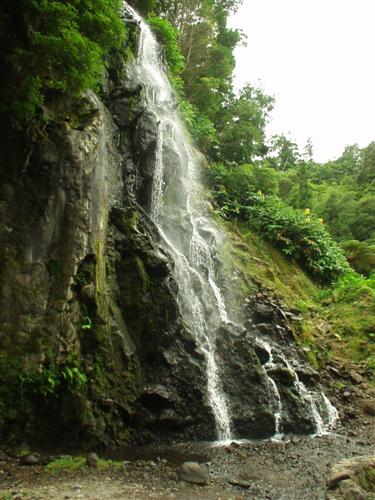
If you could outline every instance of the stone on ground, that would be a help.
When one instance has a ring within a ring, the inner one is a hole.
[[[209,471],[207,466],[203,464],[200,464],[196,462],[184,462],[178,472],[179,480],[201,485],[207,485],[209,482]]]

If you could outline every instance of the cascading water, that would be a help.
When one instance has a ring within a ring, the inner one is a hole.
[[[194,333],[198,344],[206,359],[207,387],[208,400],[214,415],[219,440],[227,440],[231,438],[230,417],[226,400],[222,391],[218,369],[215,359],[215,331],[222,322],[228,322],[228,317],[223,296],[216,282],[214,253],[220,240],[220,233],[214,223],[204,215],[204,206],[199,194],[199,185],[197,178],[198,155],[192,146],[181,122],[174,105],[175,99],[161,62],[158,45],[150,29],[133,9],[125,5],[125,10],[139,23],[140,35],[138,59],[131,69],[132,78],[141,85],[144,90],[145,108],[154,115],[157,126],[154,175],[151,197],[150,215],[157,226],[166,246],[174,261],[174,270],[179,289],[178,301],[185,320]],[[173,175],[166,175],[165,151],[172,151],[174,155]]]
[[[305,385],[299,378],[297,373],[290,363],[282,353],[278,352],[278,356],[283,365],[287,368],[294,378],[294,386],[302,401],[306,402],[310,410],[314,423],[316,436],[325,434],[334,428],[339,418],[337,411],[323,392],[319,393],[308,389]],[[275,426],[275,432],[274,439],[280,439],[282,436],[281,430],[282,416],[282,403],[278,388],[276,383],[268,372],[272,372],[276,367],[272,349],[269,343],[259,339],[257,340],[269,354],[269,360],[265,365],[270,391],[274,396]],[[320,406],[321,412],[317,407]],[[321,417],[324,413],[325,418]]]
[[[143,88],[144,110],[153,115],[156,128],[156,139],[153,166],[153,181],[150,199],[149,212],[161,235],[165,248],[173,258],[175,278],[179,288],[178,300],[183,318],[194,334],[198,345],[205,356],[207,381],[207,395],[215,420],[218,439],[224,441],[231,439],[231,421],[227,401],[222,389],[216,357],[216,333],[221,325],[232,323],[228,315],[224,298],[217,282],[217,256],[223,237],[219,229],[206,213],[206,209],[198,181],[199,155],[192,145],[178,115],[175,98],[161,61],[158,44],[149,27],[133,9],[124,2],[124,12],[139,24],[140,32],[138,58],[129,68],[130,79]],[[295,374],[295,387],[302,401],[307,402],[318,433],[322,433],[337,420],[337,413],[324,394],[320,395],[329,421],[324,423],[317,406],[315,393],[306,389],[286,359],[281,356],[282,363]],[[275,416],[275,438],[281,438],[283,406],[277,385],[270,374],[275,366],[271,346],[266,342],[260,341],[269,354],[269,361],[263,366],[266,374],[270,404]]]

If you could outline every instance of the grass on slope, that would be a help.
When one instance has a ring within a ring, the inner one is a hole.
[[[225,254],[228,267],[238,270],[241,278],[240,286],[246,296],[260,287],[277,296],[286,307],[300,309],[304,309],[309,305],[314,305],[319,293],[319,289],[301,269],[298,265],[286,257],[269,243],[254,232],[250,231],[244,224],[218,220],[229,238],[225,250]]]
[[[335,340],[331,345],[332,353],[337,357],[363,363],[371,376],[375,379],[375,277],[366,278],[353,273],[343,277],[330,289],[321,292],[321,306],[328,321],[334,326]]]

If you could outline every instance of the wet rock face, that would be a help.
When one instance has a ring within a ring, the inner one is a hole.
[[[64,439],[64,444],[109,444],[128,440],[153,441],[160,439],[209,439],[215,437],[213,418],[206,399],[205,370],[193,336],[182,322],[176,299],[176,286],[171,273],[171,259],[159,247],[157,231],[137,201],[143,201],[147,209],[147,194],[152,176],[152,159],[155,134],[153,122],[139,113],[137,105],[142,90],[134,87],[117,72],[112,72],[101,99],[91,93],[84,97],[78,111],[68,102],[48,102],[50,121],[44,135],[34,142],[25,168],[22,137],[19,144],[4,143],[0,175],[1,234],[2,238],[0,288],[2,306],[0,312],[0,395],[5,407],[0,416],[0,437],[6,439],[11,429],[41,443],[42,433],[47,441]],[[25,401],[20,397],[19,372],[24,374],[29,390]]]
[[[254,340],[245,333],[236,332],[234,328],[223,329],[219,333],[217,340],[218,362],[223,383],[223,390],[226,395],[232,421],[232,431],[235,438],[260,438],[272,436],[275,432],[275,421],[265,372],[255,351]]]
[[[290,311],[276,302],[263,291],[247,299],[246,314],[247,319],[245,323],[248,337],[252,338],[256,354],[265,369],[276,385],[281,401],[280,433],[309,434],[316,432],[317,426],[310,402],[311,398],[307,391],[319,387],[319,374],[310,367],[306,365],[302,351],[296,347],[293,341],[292,322],[298,329],[298,322],[300,318],[298,311]],[[262,346],[262,341],[272,346],[273,358],[272,366],[269,365],[270,357],[269,352]],[[301,390],[300,383],[306,388]],[[324,413],[324,407],[318,409]],[[243,352],[243,346],[239,352]],[[306,395],[302,394],[305,389]],[[255,340],[256,336],[260,341]]]
[[[119,308],[127,312],[125,320],[136,346],[142,369],[142,384],[137,405],[137,410],[134,420],[138,435],[144,440],[162,440],[174,438],[185,439],[206,439],[215,437],[213,418],[205,398],[206,384],[205,370],[202,356],[197,350],[194,338],[183,323],[176,300],[177,287],[171,275],[171,259],[157,244],[158,236],[153,224],[135,204],[131,211],[116,209],[112,211],[110,219],[113,224],[112,237],[115,242],[116,254],[116,270]],[[129,227],[129,220],[137,214],[134,226]]]

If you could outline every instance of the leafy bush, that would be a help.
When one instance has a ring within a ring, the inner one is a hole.
[[[163,48],[166,61],[171,74],[175,76],[180,74],[184,66],[184,58],[181,53],[179,43],[179,35],[178,30],[167,20],[153,15],[148,18],[148,22],[154,32],[156,37]]]
[[[119,48],[125,37],[125,28],[119,16],[120,0],[22,0],[15,2],[7,0],[2,10],[0,24],[1,29],[0,42],[3,48],[0,64],[3,73],[1,111],[11,116],[11,122],[20,126],[35,116],[37,109],[49,91],[59,91],[71,96],[78,95],[89,88],[97,88],[104,66],[104,57],[113,48]]]
[[[12,438],[22,429],[23,434],[33,440],[37,437],[43,439],[56,425],[56,418],[62,394],[67,391],[85,393],[88,385],[88,379],[78,358],[71,354],[66,357],[62,364],[57,364],[56,357],[51,351],[46,351],[45,361],[41,367],[28,366],[27,356],[16,354],[10,355],[0,351],[0,439],[6,436]]]
[[[345,254],[349,262],[354,269],[358,272],[365,275],[369,275],[375,271],[375,245],[370,245],[365,242],[363,242],[356,240],[349,240],[342,244]]]
[[[208,148],[218,143],[216,130],[212,121],[204,115],[199,113],[195,107],[184,98],[180,103],[180,112],[187,128],[199,147],[203,151],[207,151]]]
[[[156,0],[131,0],[127,2],[134,7],[142,16],[147,17],[147,15],[154,11],[156,7]]]
[[[366,278],[354,272],[350,272],[339,278],[332,288],[328,289],[321,294],[323,298],[330,297],[335,301],[341,301],[351,303],[364,296],[370,296],[375,306],[375,273],[368,278]]]
[[[289,257],[297,260],[306,271],[315,278],[322,282],[330,282],[338,276],[350,269],[348,264],[338,244],[334,242],[322,222],[311,214],[309,210],[303,211],[286,206],[277,196],[266,196],[260,191],[255,191],[260,187],[254,172],[254,168],[250,165],[242,165],[241,167],[229,168],[223,165],[217,165],[210,170],[211,183],[216,201],[219,205],[219,213],[230,218],[240,218]],[[258,176],[262,181],[265,182],[263,178]]]
[[[306,215],[304,211],[285,206],[282,202],[275,197],[264,198],[260,197],[256,204],[243,208],[244,213],[251,226],[280,249],[285,254],[295,259],[313,276],[323,282],[330,282],[339,275],[349,270],[349,266],[339,246],[332,238],[322,223],[314,216]]]

